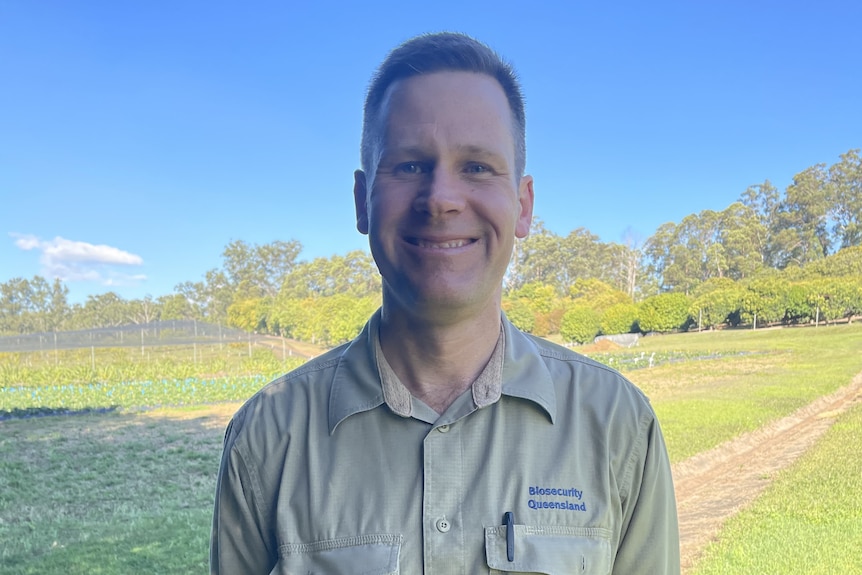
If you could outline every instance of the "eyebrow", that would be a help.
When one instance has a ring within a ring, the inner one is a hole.
[[[468,144],[456,146],[456,153],[469,156],[473,156],[485,159],[498,159],[505,162],[506,158],[502,152],[489,149],[480,145]],[[427,147],[420,145],[409,145],[402,147],[388,147],[384,145],[381,155],[381,159],[395,155],[400,155],[413,156],[419,158],[424,158],[430,155]]]

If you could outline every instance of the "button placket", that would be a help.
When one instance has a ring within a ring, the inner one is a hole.
[[[424,440],[424,489],[423,498],[424,548],[423,552],[425,575],[446,575],[453,572],[464,572],[464,567],[457,558],[464,558],[464,535],[462,531],[460,512],[464,489],[462,482],[463,474],[463,465],[460,433],[459,428],[449,425],[440,425],[435,428],[438,433],[429,433]]]

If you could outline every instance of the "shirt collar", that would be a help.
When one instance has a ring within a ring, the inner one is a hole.
[[[404,385],[400,382],[383,355],[379,341],[380,309],[369,320],[360,334],[345,349],[336,368],[332,383],[329,407],[329,427],[332,434],[339,423],[351,415],[373,409],[385,403],[395,414],[409,418],[413,412],[412,397]],[[502,394],[529,400],[539,405],[553,422],[556,410],[554,386],[547,368],[541,358],[535,342],[515,327],[503,316],[501,332],[490,360],[471,387],[474,405],[478,408],[486,407],[498,401]]]
[[[553,379],[543,357],[542,350],[534,337],[526,334],[514,326],[504,315],[503,320],[503,329],[507,344],[503,364],[502,381],[502,394],[531,401],[538,405],[545,411],[553,424],[557,409],[555,386]]]
[[[471,391],[474,405],[478,408],[486,407],[496,402],[501,397],[503,363],[505,344],[504,330],[501,329],[497,342],[490,358],[483,370],[471,385]],[[379,370],[385,403],[394,412],[403,417],[409,417],[413,415],[413,398],[409,391],[399,379],[384,356],[379,338],[374,339],[375,356]]]

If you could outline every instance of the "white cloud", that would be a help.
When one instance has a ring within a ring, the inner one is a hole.
[[[113,268],[117,266],[141,266],[144,260],[139,256],[112,246],[69,240],[58,236],[51,240],[45,240],[33,235],[11,233],[17,247],[25,251],[36,250],[41,252],[42,275],[50,279],[58,278],[66,282],[81,281],[97,282],[107,286],[135,285],[146,279],[146,275],[125,273]]]

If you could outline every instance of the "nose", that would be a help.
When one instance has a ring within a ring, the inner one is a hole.
[[[456,176],[443,169],[435,169],[420,190],[414,201],[414,209],[420,213],[424,213],[432,217],[439,217],[460,212],[464,209],[466,201],[465,196],[465,184]]]

